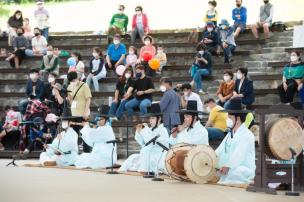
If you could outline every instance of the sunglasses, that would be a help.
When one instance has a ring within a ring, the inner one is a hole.
[[[134,10],[137,12],[141,12],[141,10]]]

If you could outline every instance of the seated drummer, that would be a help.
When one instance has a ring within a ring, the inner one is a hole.
[[[116,146],[112,143],[106,143],[109,141],[115,140],[115,135],[111,126],[108,123],[107,125],[108,119],[112,116],[108,115],[110,107],[106,105],[102,105],[99,110],[100,114],[96,118],[97,124],[97,128],[90,128],[89,123],[85,123],[83,129],[79,132],[81,132],[83,141],[89,146],[92,147],[92,151],[89,153],[84,153],[79,156],[78,157],[74,165],[78,168],[90,168],[94,169],[112,167],[112,150],[113,152],[113,164],[116,164],[117,160],[117,153]]]
[[[246,116],[249,111],[242,110],[241,99],[234,99],[227,105],[225,105],[225,109],[221,112],[228,112],[227,126],[230,130],[220,145],[215,151],[218,158],[218,164],[220,179],[218,183],[221,184],[231,185],[242,184],[248,184],[254,180],[256,167],[255,162],[255,140],[254,136],[250,130],[246,127],[245,123]]]
[[[72,122],[80,122],[84,119],[81,117],[71,116],[71,112],[68,108],[64,108],[63,117],[61,117],[61,124],[62,132],[58,134],[51,144],[45,144],[44,147],[46,151],[41,153],[39,161],[40,161],[41,165],[46,166],[70,166],[74,164],[78,155],[78,134],[70,126]]]
[[[172,130],[172,134],[170,138],[170,144],[173,145],[180,143],[195,144],[204,144],[209,145],[208,136],[208,132],[206,129],[200,122],[198,115],[203,113],[204,112],[197,111],[197,102],[195,101],[190,100],[187,102],[187,106],[186,110],[181,110],[180,113],[184,115],[184,123],[185,129],[181,130],[174,129]]]
[[[144,174],[151,172],[155,173],[159,171],[165,171],[165,164],[164,166],[165,159],[165,152],[163,152],[163,148],[160,147],[157,143],[161,143],[163,146],[168,147],[169,145],[169,135],[167,131],[162,122],[162,116],[161,109],[159,103],[152,103],[150,108],[148,114],[144,115],[144,117],[149,117],[150,128],[147,124],[139,124],[136,130],[135,139],[141,147],[140,153],[131,155],[122,165],[119,171],[125,171],[123,172],[131,171],[135,171],[140,172]],[[156,139],[156,144],[150,144],[146,146],[147,143],[157,135],[160,136]]]

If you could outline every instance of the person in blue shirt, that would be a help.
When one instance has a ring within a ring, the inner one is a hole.
[[[235,33],[234,34],[235,39],[238,35],[246,29],[247,15],[247,10],[246,8],[242,6],[242,0],[236,0],[236,9],[235,7],[232,11],[232,17],[234,21],[234,25],[233,25]]]
[[[114,37],[113,42],[113,44],[109,45],[108,49],[107,50],[106,62],[105,66],[108,72],[110,70],[116,71],[114,70],[120,65],[124,65],[125,63],[126,50],[126,46],[122,43],[121,44],[121,39],[120,35],[116,34]]]
[[[201,43],[205,44],[206,48],[206,50],[210,52],[211,54],[215,55],[219,55],[220,48],[219,43],[219,34],[216,29],[216,28],[213,22],[208,22],[206,26],[206,29],[203,33],[203,38],[201,42]]]

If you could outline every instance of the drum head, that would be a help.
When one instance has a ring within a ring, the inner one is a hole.
[[[206,145],[199,145],[189,151],[186,158],[185,157],[184,165],[187,177],[192,181],[200,184],[204,184],[212,180],[216,174],[216,170],[217,160],[215,152],[210,146]]]
[[[290,149],[291,147],[296,153],[296,155],[299,155],[303,149],[304,143],[304,132],[301,127],[297,121],[291,118],[282,118],[274,122],[269,130],[268,135],[268,144],[271,152],[277,159],[284,160],[289,160],[293,157],[292,156]]]
[[[188,151],[192,149],[195,146],[193,145],[182,143],[175,145],[172,147],[170,149],[167,153],[165,161],[165,166],[168,173],[170,177],[171,177],[178,180],[189,180],[185,173],[184,168],[184,160],[186,156]]]

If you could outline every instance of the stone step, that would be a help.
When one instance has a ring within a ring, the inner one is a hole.
[[[250,55],[250,59],[254,61],[267,61],[272,60],[270,61],[275,60],[286,60],[290,57],[289,56],[288,54],[284,52],[285,53],[275,53],[259,54],[252,54]],[[250,60],[245,60],[248,61]]]
[[[267,48],[278,47],[291,47],[293,45],[293,41],[292,40],[290,41],[282,41],[276,42],[278,41],[274,42],[268,42],[263,45],[263,47]]]

